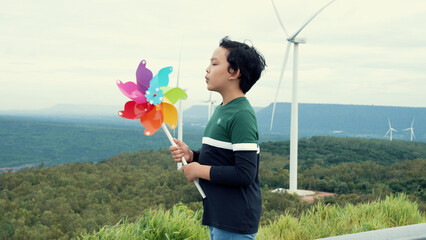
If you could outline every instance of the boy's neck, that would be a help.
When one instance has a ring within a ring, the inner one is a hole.
[[[225,93],[221,93],[222,97],[222,106],[226,105],[227,104],[233,100],[240,97],[244,97],[246,95],[240,90],[238,91],[232,91]]]

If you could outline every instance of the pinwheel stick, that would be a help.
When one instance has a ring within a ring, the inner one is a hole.
[[[178,146],[177,145],[173,140],[173,138],[170,133],[166,125],[163,123],[161,126],[163,129],[165,133],[169,139],[170,143],[174,146]],[[206,196],[199,183],[199,181],[197,178],[194,182],[194,183],[196,186],[203,199],[207,197]],[[187,165],[188,164],[184,158],[182,156],[182,161],[183,165]]]

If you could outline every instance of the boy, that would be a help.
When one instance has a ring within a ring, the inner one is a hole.
[[[214,51],[205,75],[208,90],[217,92],[221,94],[223,101],[216,109],[206,127],[202,141],[202,147],[200,151],[193,151],[184,143],[175,139],[177,147],[169,147],[175,161],[180,162],[183,156],[189,164],[180,168],[190,182],[198,178],[206,196],[203,202],[204,211],[202,224],[209,226],[211,239],[254,239],[258,230],[262,206],[258,175],[259,163],[258,131],[255,113],[245,95],[260,77],[266,65],[264,58],[255,48],[243,43],[232,41],[226,37],[221,40],[218,48]]]

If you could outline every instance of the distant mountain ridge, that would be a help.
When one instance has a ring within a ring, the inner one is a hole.
[[[328,135],[338,136],[365,137],[383,138],[389,128],[388,119],[390,120],[392,128],[396,129],[398,132],[394,133],[394,139],[409,140],[410,131],[401,131],[404,129],[409,128],[414,118],[414,123],[413,127],[417,141],[426,141],[426,108],[410,107],[377,106],[357,105],[329,104],[323,104],[301,103],[299,106],[299,136]],[[256,113],[260,132],[280,132],[289,135],[290,131],[290,121],[291,103],[277,103],[272,131],[269,131],[272,112],[272,104]]]
[[[299,103],[299,137],[307,137],[321,135],[376,138],[383,138],[389,128],[388,119],[390,120],[392,128],[398,131],[393,133],[393,139],[410,140],[410,131],[401,131],[410,127],[412,120],[414,119],[413,125],[416,141],[421,141],[426,142],[426,108],[412,107],[401,107],[366,105],[323,104],[303,103]],[[260,135],[281,135],[288,140],[290,132],[291,103],[277,102],[272,132],[270,128],[271,119],[273,104],[261,109],[256,112]],[[203,123],[207,123],[207,107],[201,106],[193,106],[184,112],[184,121]]]
[[[415,140],[426,142],[426,108],[416,107],[406,107],[355,105],[299,103],[299,137],[307,137],[321,135],[356,137],[377,138],[383,138],[389,128],[388,123],[389,119],[393,128],[397,130],[393,135],[393,139],[410,140],[410,131],[401,131],[409,127],[414,118],[414,126]],[[128,121],[117,116],[117,111],[122,109],[122,106],[75,105],[69,104],[60,104],[47,109],[34,110],[0,111],[0,115],[19,116],[30,116],[53,121],[88,123],[96,125],[114,125],[140,127],[138,121]],[[290,119],[291,103],[279,102],[276,107],[274,123],[271,132],[270,127],[273,103],[266,107],[254,107],[256,112],[259,130],[261,135],[275,135],[288,140],[290,132]],[[207,123],[207,105],[194,105],[184,111],[184,128],[190,128],[191,130],[202,131]]]
[[[123,106],[119,105],[115,106],[116,105],[90,105],[68,104],[58,104],[51,107],[39,109],[21,110],[6,110],[0,111],[0,115],[18,115],[20,116],[25,115],[29,115],[33,116],[35,115],[40,116],[44,115],[49,116],[55,115],[72,116],[113,116],[117,114],[118,110],[120,110]]]

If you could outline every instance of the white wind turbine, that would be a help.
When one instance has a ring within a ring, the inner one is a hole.
[[[208,121],[209,121],[214,111],[213,112],[214,108],[214,104],[215,102],[216,101],[212,100],[212,92],[210,92],[209,99],[206,101],[202,101],[208,103]]]
[[[385,138],[389,133],[390,141],[392,141],[392,133],[393,131],[397,132],[397,130],[395,130],[395,129],[391,127],[390,119],[388,117],[389,129],[384,136]]]
[[[404,129],[403,131],[409,131],[410,129],[411,133],[411,143],[415,137],[413,125],[414,123],[414,117],[411,124],[411,127],[409,128]]]
[[[333,2],[336,0],[332,0],[310,17],[293,35],[289,36],[282,22],[277,9],[273,1],[271,0],[278,20],[287,37],[287,41],[288,41],[285,55],[278,84],[273,107],[271,121],[270,130],[272,130],[273,122],[275,111],[276,104],[278,96],[280,85],[284,74],[285,66],[286,66],[291,44],[294,44],[293,65],[293,74],[292,93],[291,116],[290,149],[290,185],[289,192],[297,192],[297,166],[298,132],[298,113],[297,90],[298,56],[298,49],[299,43],[306,43],[305,39],[296,38],[301,31],[322,11]]]

